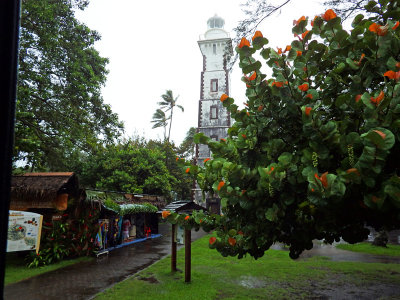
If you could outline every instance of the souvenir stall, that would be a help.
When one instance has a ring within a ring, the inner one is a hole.
[[[156,213],[159,208],[142,200],[140,204],[132,203],[134,197],[130,194],[90,190],[86,190],[87,200],[95,202],[100,204],[101,208],[98,221],[98,231],[95,238],[95,246],[97,250],[97,256],[119,247],[150,238],[158,237],[158,218]]]

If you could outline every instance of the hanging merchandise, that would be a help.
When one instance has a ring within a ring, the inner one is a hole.
[[[107,236],[109,229],[109,219],[100,219],[98,220],[99,224],[99,233],[98,233],[100,241],[99,240],[100,249],[104,249],[108,248],[108,241]]]

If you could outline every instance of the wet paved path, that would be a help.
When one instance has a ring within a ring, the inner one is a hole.
[[[170,253],[171,234],[170,225],[164,224],[160,224],[160,231],[162,237],[147,240],[141,243],[134,244],[114,250],[108,256],[104,255],[99,258],[89,262],[80,263],[50,272],[6,286],[4,294],[4,299],[9,300],[23,300],[27,299],[32,300],[73,300],[90,299],[100,292],[121,281],[156,262]],[[192,231],[192,242],[203,235],[205,232],[198,232]]]

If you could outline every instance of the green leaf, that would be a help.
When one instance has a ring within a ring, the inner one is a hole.
[[[388,150],[394,146],[395,142],[395,138],[392,132],[387,129],[378,127],[374,129],[362,135],[361,134],[361,138],[366,138],[370,140],[373,143],[380,149],[384,150]]]
[[[359,68],[360,67],[356,65],[356,64],[351,58],[347,57],[346,59],[346,63],[354,70],[358,70]]]
[[[294,50],[303,51],[304,49],[303,50],[303,45],[300,41],[294,40],[291,44],[292,49]]]
[[[279,209],[277,205],[275,204],[273,204],[273,206],[267,210],[265,214],[265,218],[269,221],[274,222],[277,220],[277,217]]]
[[[354,28],[363,20],[364,16],[365,15],[359,14],[354,18],[354,19],[351,25],[352,25],[353,29]],[[359,34],[358,32],[357,34]]]
[[[263,46],[268,44],[268,39],[267,39],[264,37],[259,37],[255,38],[252,42],[252,46],[253,44],[254,49],[258,50],[262,48],[263,48]]]
[[[287,152],[282,153],[278,158],[278,161],[282,163],[283,166],[285,166],[289,165],[292,159],[292,154]]]

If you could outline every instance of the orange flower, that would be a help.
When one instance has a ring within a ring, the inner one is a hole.
[[[250,113],[248,112],[246,112],[247,116],[250,116]]]
[[[190,172],[190,167],[188,167],[185,172],[188,173]]]
[[[222,138],[221,137],[220,141],[225,142],[226,142],[226,139]]]
[[[271,170],[266,173],[269,175],[274,171],[274,167],[273,166],[269,169]]]
[[[216,240],[216,237],[211,237],[209,240],[209,244],[212,245],[216,242],[217,238]]]
[[[176,157],[176,161],[180,160],[179,159],[179,157]]]
[[[187,216],[183,219],[187,220],[191,217],[189,216]]]
[[[255,79],[257,75],[255,71],[253,73],[248,79],[251,81]]]
[[[169,211],[162,211],[162,218],[164,219],[168,217],[170,214],[171,216],[171,212]]]
[[[386,138],[386,134],[378,130],[372,130],[381,136],[383,140],[384,139]]]
[[[199,223],[202,223],[204,221],[201,219],[200,218]]]
[[[256,31],[253,37],[252,36],[252,41],[254,41],[254,39],[258,38],[256,37],[261,37],[262,39],[263,36],[261,32],[260,31]]]
[[[392,30],[396,30],[400,23],[399,22],[398,20],[392,28]]]
[[[313,20],[311,22],[311,26],[314,26],[314,22],[318,17],[319,16],[315,16]]]
[[[299,90],[304,91],[302,92],[306,92],[309,88],[308,84],[306,83],[303,84],[298,86]]]
[[[361,99],[362,95],[361,94],[357,94],[359,95],[356,95],[355,99],[356,103]]]
[[[236,239],[235,239],[231,237],[228,238],[228,242],[231,246],[235,246],[236,244]]]
[[[316,179],[320,180],[320,181],[325,188],[327,188],[328,184],[327,177],[328,172],[326,172],[322,174],[320,178],[316,172],[315,175],[314,175]]]
[[[302,17],[297,20],[298,21],[294,20],[293,23],[293,25],[298,25],[301,21],[305,21],[306,20],[305,16],[302,16]]]
[[[296,55],[297,57],[302,55],[302,51],[296,51],[297,54]]]
[[[284,51],[284,53],[291,50],[291,46],[289,45],[287,45]]]
[[[249,106],[248,103],[244,102],[243,103],[244,105],[248,107]]]
[[[350,174],[351,173],[356,173],[359,177],[360,175],[357,169],[355,168],[351,168],[347,170],[346,169],[346,173]]]
[[[371,102],[375,104],[377,106],[378,106],[380,102],[384,99],[384,93],[382,90],[379,95],[375,98],[371,97]]]
[[[312,94],[308,94],[307,93],[306,98],[313,99],[313,95]]]
[[[302,33],[301,37],[302,35],[302,39],[304,39],[310,31],[308,30],[303,33]]]
[[[205,158],[207,159],[204,159],[203,163],[205,163],[211,159],[209,158]]]
[[[390,70],[386,72],[385,71],[384,76],[385,76],[389,78],[390,79],[396,79],[397,82],[400,78],[400,71],[396,72],[395,72],[391,70]],[[396,65],[397,67],[397,64]]]
[[[282,53],[282,48],[277,47],[277,50],[279,51],[277,51],[280,56],[283,52]]]
[[[238,46],[240,48],[244,47],[245,46],[250,47],[250,42],[244,37],[243,37],[240,42]]]
[[[280,88],[285,84],[283,82],[279,82],[273,81],[271,86],[275,86],[279,88]]]
[[[316,190],[313,188],[311,188],[311,192],[314,192]]]
[[[258,107],[258,111],[261,112],[262,111],[264,106],[262,105],[261,105]]]
[[[375,204],[376,203],[381,199],[375,196],[372,196],[372,200]]]
[[[242,136],[245,140],[247,138],[246,134],[242,134]]]
[[[220,101],[223,102],[228,98],[230,97],[226,94],[222,94],[220,98]]]
[[[217,190],[220,191],[220,190],[225,184],[225,182],[224,181],[220,181],[218,185]]]
[[[358,62],[355,63],[358,65],[360,65],[365,56],[365,55],[366,54],[362,53],[360,58]]]
[[[382,26],[378,24],[374,23],[372,23],[369,27],[369,31],[376,33],[378,36],[382,36],[386,35],[386,34],[388,30],[388,25]]]
[[[326,21],[328,21],[337,17],[336,13],[331,9],[328,9],[322,16],[322,18]]]
[[[312,109],[311,107],[307,107],[306,106],[305,111],[306,116],[309,116]]]

